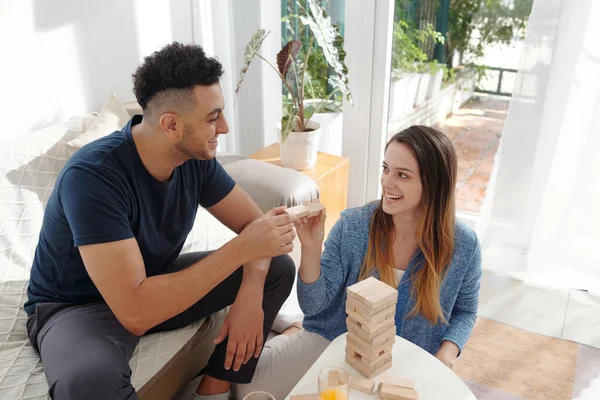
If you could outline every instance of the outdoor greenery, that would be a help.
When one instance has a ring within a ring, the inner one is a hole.
[[[453,79],[455,72],[452,68],[452,63],[455,55],[459,55],[462,66],[474,70],[477,81],[485,74],[485,67],[479,64],[480,58],[484,56],[485,49],[489,44],[500,43],[509,44],[516,37],[520,37],[524,35],[533,0],[513,0],[512,4],[504,0],[449,0],[448,30],[445,43],[445,59],[446,63],[445,74],[446,79]],[[428,26],[417,34],[409,31],[415,30],[416,22],[431,16],[420,8],[425,7],[438,9],[441,1],[421,0],[395,0],[395,18],[393,58],[393,68],[397,68],[413,58],[417,60],[423,60],[425,43],[433,38],[432,33],[433,27]],[[417,51],[412,44],[422,50],[422,55]],[[409,45],[408,50],[400,50],[400,48]],[[411,36],[411,41],[404,36]]]
[[[513,7],[508,6],[504,0],[451,0],[450,6],[448,39],[446,49],[446,60],[450,63],[456,53],[461,54],[463,64],[476,64],[478,59],[484,55],[484,50],[487,45],[495,43],[509,44],[514,37],[520,37],[524,35],[527,22],[532,6],[533,0],[514,0]],[[479,39],[471,40],[475,33]]]
[[[423,29],[417,29],[413,27],[405,21],[401,20],[394,23],[394,32],[392,52],[392,75],[415,72],[428,72],[435,73],[441,66],[434,62],[428,62],[428,57],[423,49],[423,45],[430,39],[435,42],[444,43],[444,37],[430,25]]]

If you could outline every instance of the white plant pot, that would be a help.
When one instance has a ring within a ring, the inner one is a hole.
[[[439,69],[435,74],[431,75],[431,79],[430,79],[427,92],[427,96],[425,96],[429,99],[434,98],[438,96],[440,92],[443,78],[443,70]]]
[[[334,155],[341,156],[342,154],[343,126],[343,116],[342,112],[326,112],[313,114],[311,121],[317,122],[320,126],[321,130],[318,151]],[[305,104],[319,104],[320,100],[314,100],[310,99],[305,101]],[[326,102],[332,103],[330,100]]]
[[[426,98],[427,93],[431,76],[429,73],[423,73],[419,75],[419,80],[418,87],[415,99],[414,105],[417,106],[424,102]]]
[[[285,167],[297,170],[305,170],[314,167],[316,163],[321,133],[321,126],[316,122],[311,120],[306,127],[314,130],[307,132],[290,132],[282,144],[281,128],[278,124],[278,137],[280,148],[280,157],[282,165]]]
[[[405,94],[407,90],[408,80],[403,78],[392,81],[390,89],[390,96],[388,118],[391,120],[400,118],[403,115]]]
[[[390,107],[389,112],[390,119],[395,119],[400,118],[411,112],[414,106],[419,84],[419,74],[406,74],[391,83]]]

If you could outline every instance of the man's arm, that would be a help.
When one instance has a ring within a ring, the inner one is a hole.
[[[245,265],[243,285],[246,289],[237,296],[260,295],[262,303],[262,288],[270,260],[266,255],[276,255],[289,253],[294,235],[292,218],[287,215],[279,215],[252,225],[252,230],[235,238],[222,247],[185,270],[151,277],[146,276],[144,262],[135,238],[106,243],[80,246],[79,250],[88,273],[105,300],[125,328],[137,335],[141,335],[158,324],[182,312],[198,301],[239,267]],[[234,188],[225,198],[208,210],[232,230],[240,232],[264,214],[241,188]],[[254,292],[260,287],[260,293]]]
[[[248,261],[244,256],[246,252],[241,244],[234,239],[205,258],[184,270],[170,274],[146,277],[145,267],[139,247],[135,238],[113,242],[80,246],[79,250],[85,266],[92,280],[113,312],[125,328],[139,337],[152,327],[182,312],[198,301],[240,266]]]
[[[262,305],[265,279],[270,266],[271,258],[265,258],[245,263],[243,271],[243,280],[231,310],[216,339],[216,343],[221,343],[228,335],[229,339],[225,366],[226,370],[232,367],[236,371],[253,356],[258,357],[261,352],[263,344],[263,318],[258,317],[263,314]],[[214,206],[208,208],[208,211],[224,224],[236,233],[242,232],[246,226],[263,215],[259,207],[243,189],[237,185],[226,197]]]
[[[233,231],[238,234],[247,226],[252,222],[264,215],[258,206],[252,199],[240,186],[236,185],[228,195],[215,205],[206,209],[223,224]],[[242,284],[240,290],[240,296],[249,296],[256,299],[262,304],[263,291],[265,278],[268,271],[271,258],[246,262],[244,266]]]

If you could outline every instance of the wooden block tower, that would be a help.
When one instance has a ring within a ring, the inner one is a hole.
[[[397,295],[397,290],[374,278],[370,277],[347,288],[347,296],[346,311],[348,315],[346,322],[348,330],[346,348],[346,362],[368,379],[392,367],[392,348],[396,337],[395,318]]]

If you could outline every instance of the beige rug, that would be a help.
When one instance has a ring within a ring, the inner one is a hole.
[[[454,370],[468,385],[479,400],[517,400],[526,399],[539,400],[586,399],[600,399],[600,393],[591,393],[600,386],[600,349],[587,346],[561,339],[553,338],[525,331],[487,319],[479,317],[473,332]]]

